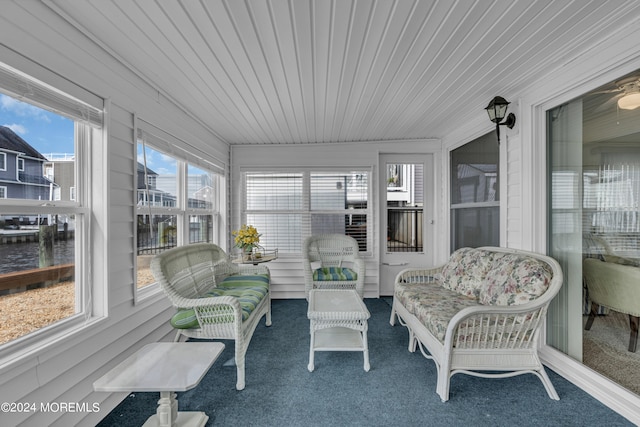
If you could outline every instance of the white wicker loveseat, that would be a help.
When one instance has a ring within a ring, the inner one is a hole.
[[[245,355],[256,326],[262,317],[266,315],[266,325],[271,326],[270,281],[269,270],[264,266],[239,266],[232,263],[226,253],[215,244],[199,243],[173,248],[155,256],[151,262],[151,269],[162,289],[177,311],[171,320],[171,325],[178,330],[174,341],[179,341],[181,336],[204,339],[235,339],[235,361],[237,369],[237,389],[242,390],[245,386]]]
[[[445,265],[436,268],[403,270],[396,277],[390,324],[394,326],[396,318],[409,329],[409,351],[414,352],[417,344],[425,357],[434,361],[438,370],[436,391],[443,402],[449,399],[450,378],[458,373],[490,378],[508,377],[532,372],[542,381],[550,398],[560,400],[537,354],[539,330],[543,325],[549,303],[559,291],[564,278],[559,265],[554,259],[540,254],[503,248],[484,247],[475,249],[465,248],[455,251]]]

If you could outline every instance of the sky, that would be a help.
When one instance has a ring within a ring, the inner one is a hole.
[[[74,125],[73,121],[62,116],[20,101],[4,94],[0,94],[0,125],[8,127],[46,157],[49,153],[65,154],[72,154],[74,150]]]

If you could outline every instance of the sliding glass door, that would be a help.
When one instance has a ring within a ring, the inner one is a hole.
[[[563,288],[549,309],[548,340],[549,344],[635,393],[640,395],[640,354],[635,343],[640,309],[640,106],[630,110],[617,101],[629,94],[629,90],[640,90],[640,70],[547,112],[548,148],[548,213],[549,253],[561,263],[565,277]],[[629,81],[639,82],[631,89],[620,83]]]

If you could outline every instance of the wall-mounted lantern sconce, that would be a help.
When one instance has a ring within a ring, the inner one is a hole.
[[[489,117],[492,122],[496,123],[496,131],[498,142],[500,144],[500,132],[499,128],[501,125],[505,125],[511,130],[514,126],[516,121],[516,117],[513,113],[509,113],[504,122],[501,121],[505,118],[508,106],[511,103],[499,96],[494,97],[486,108]]]

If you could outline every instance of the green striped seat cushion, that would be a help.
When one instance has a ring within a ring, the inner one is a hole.
[[[203,297],[233,296],[238,298],[242,311],[242,320],[245,321],[266,295],[269,291],[269,275],[234,275],[228,277],[217,287],[206,293]],[[194,309],[180,309],[170,320],[171,325],[175,328],[182,329],[199,328],[199,324]]]
[[[313,281],[350,281],[357,280],[357,273],[353,270],[349,268],[337,267],[323,267],[316,269],[313,273]]]

